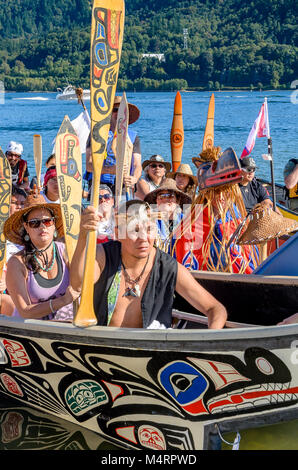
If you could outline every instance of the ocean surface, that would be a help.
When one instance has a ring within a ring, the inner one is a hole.
[[[288,91],[244,92],[215,92],[215,144],[224,150],[228,147],[233,147],[238,157],[240,157],[253,123],[257,117],[265,98],[267,96],[270,127],[270,132],[272,139],[275,181],[283,184],[283,169],[289,158],[298,158],[297,139],[298,105],[292,91]],[[35,176],[33,153],[33,134],[41,134],[43,145],[43,162],[52,153],[54,139],[66,114],[72,121],[83,111],[77,100],[61,101],[56,99],[56,93],[40,93],[5,93],[3,102],[0,106],[0,147],[5,151],[9,140],[16,140],[24,145],[24,159],[28,161],[30,176]],[[143,92],[133,93],[127,92],[127,100],[140,108],[140,119],[130,127],[140,134],[142,158],[144,160],[157,153],[163,156],[166,161],[171,161],[170,134],[176,92]],[[184,139],[182,162],[190,164],[194,172],[196,171],[191,159],[201,152],[209,100],[212,92],[182,92]],[[271,179],[270,164],[262,158],[262,154],[267,154],[267,138],[257,138],[256,143],[251,155],[255,158],[258,168],[257,176],[266,179]],[[90,101],[86,101],[87,108],[90,113]],[[85,165],[85,159],[83,154],[83,169]]]
[[[232,146],[239,158],[246,143],[248,135],[266,96],[268,101],[270,129],[273,145],[275,182],[283,183],[283,169],[289,158],[298,158],[298,142],[297,129],[298,107],[291,91],[238,92],[215,92],[215,144],[223,149]],[[24,157],[28,162],[30,177],[35,175],[33,152],[33,134],[41,134],[43,145],[43,163],[53,151],[53,142],[65,115],[73,121],[82,111],[82,107],[75,101],[58,101],[55,93],[6,93],[0,105],[0,145],[4,152],[9,141],[14,140],[24,145]],[[0,401],[0,421],[1,425],[0,450],[27,449],[51,450],[69,449],[116,449],[113,445],[102,441],[100,437],[82,429],[57,420],[50,416],[39,416],[37,412],[20,405],[4,403]],[[128,100],[140,108],[140,118],[132,127],[140,136],[143,161],[156,153],[162,155],[166,161],[171,161],[170,134],[175,96],[175,92],[151,93],[130,93],[126,94]],[[198,155],[201,151],[209,100],[212,92],[182,92],[184,136],[183,163],[189,163],[195,173],[191,158]],[[281,449],[298,450],[298,420],[255,430],[241,431],[240,450],[267,449]],[[270,166],[268,161],[263,160],[262,155],[267,153],[267,138],[258,138],[252,153],[258,167],[257,176],[270,180]],[[3,435],[4,423],[10,423],[10,419],[19,420],[19,435]],[[227,442],[233,442],[236,435],[232,433],[224,437]],[[231,446],[223,444],[222,448],[231,450]],[[90,102],[86,100],[86,106],[90,112]],[[83,156],[83,169],[86,164]]]

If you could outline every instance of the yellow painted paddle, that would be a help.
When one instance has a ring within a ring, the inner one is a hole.
[[[6,240],[4,236],[3,231],[4,224],[9,216],[10,203],[11,197],[12,185],[11,172],[11,168],[9,163],[6,157],[1,148],[0,149],[0,279],[1,279],[5,262],[6,262]]]
[[[91,205],[98,209],[99,187],[102,167],[105,156],[111,117],[118,77],[123,38],[125,9],[123,0],[94,0],[92,10],[91,37],[91,68],[90,72],[91,84],[91,145],[93,168],[93,174],[91,198]],[[97,318],[93,307],[94,289],[94,271],[96,252],[96,231],[89,232],[87,243],[82,291],[79,308],[74,319],[74,325],[81,327],[87,327],[97,324]]]
[[[69,262],[71,262],[76,246],[79,234],[80,226],[81,203],[82,195],[82,160],[79,139],[72,125],[68,116],[65,116],[56,137],[55,145],[56,165],[59,193],[60,203],[62,215],[66,249]]]
[[[38,191],[40,190],[41,186],[41,177],[42,157],[42,139],[41,135],[35,134],[33,137],[34,160],[35,164],[36,173],[37,179],[37,187]]]
[[[207,121],[206,123],[202,149],[205,150],[208,148],[212,148],[214,145],[214,124],[215,104],[215,100],[213,92],[210,98],[207,116]]]

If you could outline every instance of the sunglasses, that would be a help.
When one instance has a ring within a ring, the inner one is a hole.
[[[20,159],[21,157],[20,155],[10,152],[6,152],[7,157],[16,158]]]
[[[174,198],[176,196],[174,192],[168,192],[166,193],[162,193],[157,195],[157,198],[162,198],[160,199],[169,198]]]
[[[105,194],[103,195],[99,195],[99,202],[102,202],[104,200],[109,200],[113,197],[109,194]]]
[[[45,226],[45,227],[49,227],[53,225],[55,220],[55,218],[46,218],[42,219],[32,219],[26,222],[30,228],[38,228],[42,225],[41,224]]]
[[[149,167],[153,169],[158,168],[164,168],[166,167],[162,164],[150,164]]]
[[[248,173],[252,173],[255,172],[255,168],[243,168],[244,171]]]

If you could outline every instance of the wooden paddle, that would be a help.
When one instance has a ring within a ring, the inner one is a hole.
[[[215,105],[215,101],[214,94],[212,94],[210,98],[209,103],[207,117],[207,121],[206,123],[202,149],[204,150],[208,148],[212,148],[214,145],[214,123]]]
[[[94,0],[92,10],[91,37],[91,102],[91,147],[93,167],[93,176],[91,198],[91,205],[96,209],[98,208],[99,188],[102,167],[106,152],[106,145],[110,126],[111,114],[114,102],[123,40],[124,22],[125,9],[123,0]],[[94,271],[96,252],[96,231],[91,231],[88,236],[81,299],[79,307],[74,319],[74,325],[81,327],[87,327],[97,324],[97,318],[94,311],[93,301],[94,295]]]
[[[69,263],[71,262],[76,246],[79,234],[80,226],[81,203],[82,187],[82,159],[79,140],[68,116],[65,116],[56,137],[55,149],[56,161],[56,167],[58,183],[60,203],[62,213],[65,242]]]
[[[2,278],[3,270],[6,260],[6,240],[3,233],[4,222],[8,219],[10,211],[10,206],[12,186],[11,172],[11,168],[7,158],[6,157],[1,148],[0,149],[0,279]]]
[[[176,172],[181,162],[184,142],[184,132],[182,112],[182,101],[180,92],[178,91],[176,94],[174,105],[174,111],[171,130],[170,137],[171,148],[172,166],[172,172]]]
[[[35,164],[36,173],[37,181],[37,187],[38,191],[40,191],[41,185],[41,178],[42,158],[42,139],[41,135],[35,134],[33,137],[34,160]]]

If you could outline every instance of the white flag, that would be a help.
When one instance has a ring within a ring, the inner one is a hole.
[[[79,139],[80,146],[81,152],[82,154],[86,152],[86,144],[90,133],[91,125],[91,121],[87,110],[83,112],[78,116],[78,117],[71,121],[71,123],[73,126]]]

